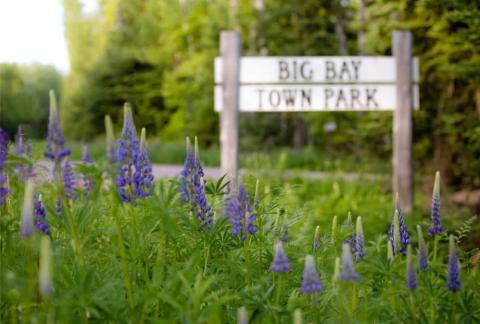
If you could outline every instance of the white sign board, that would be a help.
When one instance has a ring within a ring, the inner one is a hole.
[[[334,57],[241,57],[239,71],[239,111],[343,111],[394,110],[397,106],[395,84],[396,80],[395,57],[382,57],[336,56]],[[221,111],[223,103],[222,96],[222,58],[215,58],[215,111]],[[414,82],[418,82],[418,59],[414,58],[413,65],[412,78]],[[419,108],[418,85],[414,85],[414,107]]]

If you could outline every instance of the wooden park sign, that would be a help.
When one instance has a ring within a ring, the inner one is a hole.
[[[333,111],[394,111],[394,149],[393,155],[394,173],[393,182],[394,190],[399,192],[401,202],[406,210],[410,210],[413,203],[412,138],[412,108],[419,108],[418,75],[418,60],[411,55],[412,38],[410,32],[393,32],[393,56],[331,56],[309,57],[241,57],[241,41],[238,32],[227,31],[221,33],[220,46],[221,57],[215,58],[215,87],[214,92],[215,110],[221,113],[221,167],[232,179],[236,179],[238,172],[238,112]]]

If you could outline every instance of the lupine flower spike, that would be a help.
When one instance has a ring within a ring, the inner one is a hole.
[[[136,133],[136,129],[133,120],[131,105],[127,103],[124,106],[124,120],[121,137],[118,142],[116,157],[116,162],[120,164],[120,171],[117,177],[116,183],[121,200],[125,202],[134,202],[133,185],[134,159],[139,154],[140,148],[140,144]]]
[[[8,137],[6,132],[1,128],[0,129],[0,207],[2,206],[5,201],[8,194],[8,190],[6,185],[7,181],[7,177],[4,170],[5,170],[5,162],[7,158],[8,144]]]
[[[313,249],[314,251],[318,250],[320,242],[320,227],[318,226],[316,226],[313,242]]]
[[[335,244],[337,233],[337,224],[338,220],[336,214],[333,218],[332,222],[331,235],[331,243],[332,245]]]
[[[70,155],[70,150],[65,148],[64,147],[64,137],[60,126],[60,122],[56,99],[53,90],[50,90],[49,94],[50,100],[50,107],[49,120],[47,140],[47,150],[43,155],[48,158],[52,161],[53,170],[53,178],[56,183],[57,180],[57,175],[60,171],[62,159]]]
[[[273,262],[271,266],[271,270],[277,273],[281,273],[289,271],[291,267],[290,263],[287,257],[283,248],[283,245],[281,240],[276,240],[275,245],[274,258]]]
[[[332,280],[334,282],[338,280],[339,279],[340,271],[340,259],[341,258],[337,257],[335,258],[334,271],[334,272]]]
[[[440,197],[440,174],[438,170],[435,176],[435,180],[432,198],[431,219],[432,225],[429,229],[429,235],[440,235],[442,232],[441,218],[440,211],[441,204]]]
[[[259,207],[260,198],[259,197],[259,180],[257,177],[256,182],[255,188],[254,203],[254,208],[256,211]]]
[[[420,270],[425,271],[427,271],[429,267],[428,262],[428,252],[424,239],[421,227],[420,225],[417,225],[418,243],[418,250],[419,266]]]
[[[355,258],[357,262],[361,260],[365,257],[366,253],[365,251],[364,236],[363,231],[362,220],[361,216],[358,216],[356,222],[356,237],[355,244],[356,242],[355,254]]]
[[[410,243],[407,247],[407,261],[406,278],[406,282],[407,288],[411,290],[411,291],[415,291],[417,287],[417,282],[416,271],[414,262],[412,254],[412,249]]]
[[[312,255],[307,255],[305,258],[305,262],[302,285],[300,290],[305,294],[320,292],[323,290],[323,286],[318,276],[314,263],[314,259]]]
[[[246,308],[247,307],[240,307],[237,311],[237,323],[240,324],[248,324],[249,320],[248,318],[248,314]]]
[[[24,127],[19,124],[17,133],[15,137],[15,155],[27,158],[31,158],[32,154],[31,147],[30,143],[27,140]],[[32,166],[26,165],[19,165],[16,169],[19,174],[24,181],[29,177],[33,175],[33,170]]]
[[[448,272],[448,281],[447,286],[449,290],[453,292],[457,292],[460,288],[460,272],[459,263],[457,257],[455,245],[455,240],[453,235],[450,235],[449,248]]]
[[[399,194],[397,193],[396,193],[395,197],[395,201],[394,212],[398,212],[399,224],[400,235],[399,252],[400,252],[405,255],[406,253],[406,247],[409,243],[409,234],[408,229],[406,225],[405,218],[404,214],[400,206]],[[394,222],[392,217],[392,221],[390,227],[390,236],[393,236],[394,226]]]
[[[40,195],[35,199],[34,204],[34,222],[37,228],[46,235],[50,235],[49,226],[47,222],[46,221],[46,212],[41,199]]]
[[[360,279],[360,275],[354,270],[354,267],[352,257],[352,251],[349,243],[345,243],[343,244],[342,255],[342,261],[341,270],[339,274],[339,279],[343,281],[357,281]]]
[[[115,163],[116,159],[115,139],[114,134],[114,130],[112,121],[110,116],[106,114],[105,118],[106,140],[106,153],[108,162],[111,164]]]
[[[224,209],[225,217],[229,218],[232,225],[232,235],[239,235],[243,241],[246,237],[248,233],[252,235],[257,232],[257,228],[254,224],[256,217],[252,209],[250,204],[248,195],[242,183],[240,183],[236,194],[229,197],[225,200]]]
[[[76,199],[77,198],[76,191],[76,184],[75,175],[73,171],[72,167],[68,159],[64,162],[62,169],[62,174],[63,186],[65,197],[68,201],[72,201]]]
[[[84,196],[87,197],[92,190],[93,190],[95,186],[95,182],[92,178],[92,177],[84,173],[83,178],[83,182]],[[82,163],[87,166],[89,166],[93,164],[93,162],[90,155],[89,150],[87,145],[84,145],[83,148],[82,159]]]
[[[187,136],[186,143],[186,157],[183,169],[180,175],[180,190],[183,196],[183,202],[189,205],[190,211],[197,217],[200,224],[209,227],[213,220],[213,213],[210,206],[207,201],[206,197],[204,175],[198,154],[198,143],[196,138],[195,152],[192,151],[190,140]]]
[[[45,298],[50,296],[53,292],[52,269],[52,251],[50,238],[43,236],[40,242],[40,251],[39,274],[39,291],[41,295]]]
[[[21,235],[26,238],[31,237],[34,233],[34,184],[32,180],[28,180],[25,186],[23,205],[22,212]]]
[[[393,229],[392,226],[389,232],[390,236],[389,241],[391,245],[392,255],[393,256],[395,256],[400,250],[401,241],[400,236],[400,228],[399,215],[398,210],[395,210],[392,222],[393,222]]]
[[[140,145],[140,149],[137,154],[134,158],[135,171],[133,176],[134,182],[134,187],[133,192],[135,196],[140,198],[150,196],[153,190],[153,176],[152,165],[147,147],[146,138],[146,129],[142,127]]]
[[[349,243],[351,247],[352,253],[355,253],[356,251],[356,244],[355,239],[356,241],[355,234],[355,230],[353,225],[351,213],[349,211],[347,218],[346,223],[345,221],[344,227],[346,230],[348,234],[348,236],[344,241],[344,243]]]

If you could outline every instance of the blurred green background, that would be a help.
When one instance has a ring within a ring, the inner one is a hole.
[[[0,124],[13,137],[18,124],[30,124],[33,137],[45,138],[48,115],[48,89],[54,89],[60,99],[63,128],[69,140],[100,143],[103,132],[103,116],[110,113],[119,131],[123,103],[128,100],[133,104],[137,126],[146,127],[154,147],[154,162],[179,163],[183,136],[198,135],[201,144],[209,153],[204,154],[207,164],[218,165],[218,116],[213,109],[213,59],[217,54],[220,30],[237,29],[242,33],[244,55],[390,55],[391,32],[395,29],[410,29],[414,36],[414,54],[420,58],[420,92],[421,108],[414,113],[414,156],[417,173],[429,174],[439,168],[445,182],[453,188],[478,188],[480,184],[480,12],[477,0],[382,0],[378,1],[318,0],[292,1],[275,0],[99,0],[99,11],[85,13],[79,0],[64,0],[65,28],[71,65],[70,74],[63,76],[51,66],[20,66],[9,64],[0,64]],[[243,165],[270,167],[284,161],[285,167],[326,170],[341,169],[348,171],[388,172],[390,168],[392,135],[392,113],[271,113],[241,114],[241,148]],[[326,131],[327,124],[336,123],[336,131]]]

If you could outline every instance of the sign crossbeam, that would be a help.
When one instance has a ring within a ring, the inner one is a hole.
[[[239,110],[243,112],[306,111],[382,111],[394,110],[397,106],[396,93],[396,62],[394,57],[374,56],[370,57],[360,56],[349,56],[289,57],[256,57],[249,56],[239,58]],[[220,112],[223,108],[222,92],[223,82],[223,61],[219,56],[215,61],[215,110]],[[412,80],[418,83],[418,59],[413,59]],[[413,103],[415,108],[419,107],[418,85],[413,84]]]

